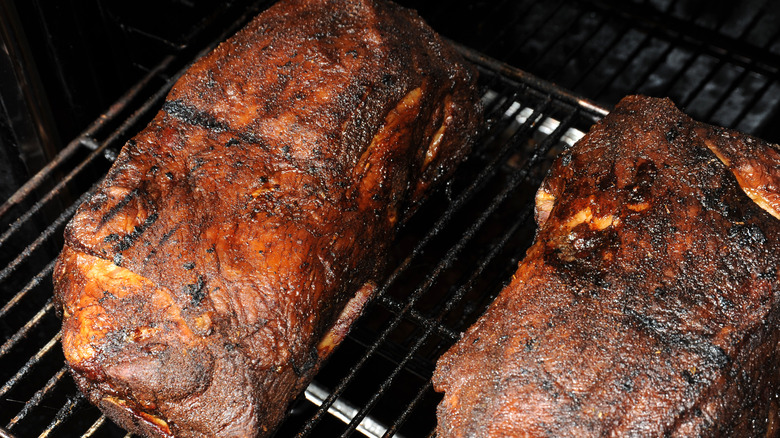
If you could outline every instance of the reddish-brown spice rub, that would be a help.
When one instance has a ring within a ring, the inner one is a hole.
[[[440,360],[433,380],[437,390],[446,392],[438,410],[437,437],[736,436],[775,437],[780,435],[780,269],[780,151],[778,147],[740,133],[695,122],[678,110],[669,100],[632,96],[623,99],[586,137],[559,157],[537,195],[537,236],[512,280],[486,312]]]
[[[474,71],[414,13],[382,0],[291,0],[278,3],[192,66],[174,86],[163,107],[148,127],[128,142],[96,193],[80,208],[66,229],[64,249],[54,271],[56,299],[63,318],[63,350],[79,388],[112,419],[131,431],[150,436],[263,436],[272,432],[295,397],[342,338],[370,295],[394,232],[436,182],[448,176],[467,154],[481,118]]]

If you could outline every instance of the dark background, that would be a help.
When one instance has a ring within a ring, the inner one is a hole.
[[[434,28],[447,37],[609,106],[626,94],[639,93],[669,97],[696,118],[743,130],[776,142],[779,134],[771,122],[776,119],[778,88],[780,3],[763,0],[733,1],[677,0],[618,0],[486,1],[446,0],[422,1],[400,0],[403,5],[416,9]],[[167,56],[193,54],[203,39],[211,36],[209,29],[240,16],[247,8],[261,9],[269,2],[182,0],[137,1],[133,2],[2,0],[0,18],[4,53],[0,63],[0,163],[0,200],[7,198],[17,186],[102,113],[134,83]]]

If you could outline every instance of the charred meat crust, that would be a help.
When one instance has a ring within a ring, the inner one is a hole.
[[[537,196],[538,235],[512,280],[486,312],[439,361],[434,377],[435,388],[446,393],[439,407],[438,437],[561,436],[778,436],[780,420],[777,397],[780,380],[780,220],[772,216],[779,190],[780,164],[777,147],[743,134],[695,122],[679,111],[669,100],[630,96],[621,101],[589,134],[557,160]]]
[[[65,245],[54,272],[56,300],[63,319],[63,349],[79,388],[114,420],[131,431],[151,436],[262,436],[272,433],[290,401],[304,388],[324,358],[337,346],[369,297],[395,230],[436,183],[448,176],[466,155],[481,121],[475,71],[412,12],[380,0],[284,0],[267,10],[211,53],[196,62],[174,86],[162,108],[148,127],[129,141],[94,196],[81,206],[65,230]]]

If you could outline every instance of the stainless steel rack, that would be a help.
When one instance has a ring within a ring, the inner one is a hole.
[[[767,25],[766,18],[780,15],[772,2],[753,1],[737,15],[690,12],[698,3],[692,0],[588,0],[472,2],[456,1],[419,4],[422,14],[434,27],[464,45],[459,49],[478,66],[487,116],[482,135],[469,160],[460,167],[453,180],[426,201],[396,239],[380,293],[305,394],[295,402],[276,436],[433,436],[436,406],[441,397],[431,389],[430,378],[437,358],[478,317],[511,276],[534,235],[533,195],[556,153],[581,137],[620,95],[637,92],[671,96],[696,117],[774,139],[771,124],[780,96],[778,26]],[[116,427],[78,393],[67,372],[59,344],[59,322],[52,301],[51,273],[65,223],[108,169],[121,146],[154,116],[171,85],[189,62],[242,25],[264,2],[260,2],[220,29],[205,29],[192,48],[173,51],[156,64],[144,67],[145,75],[0,207],[0,436],[125,436],[126,432]]]

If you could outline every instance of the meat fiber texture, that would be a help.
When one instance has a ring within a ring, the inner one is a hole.
[[[668,100],[630,95],[573,147],[559,156],[536,196],[537,236],[510,282],[484,314],[438,362],[434,377],[435,389],[446,392],[439,406],[437,437],[745,436],[780,437],[780,270],[780,151],[777,146],[733,131],[692,121]]]
[[[95,194],[80,207],[65,231],[65,246],[55,266],[55,297],[63,319],[62,345],[77,386],[114,421],[131,431],[149,436],[263,436],[273,432],[288,406],[343,337],[373,291],[394,232],[436,183],[449,176],[468,151],[481,119],[475,72],[414,13],[382,0],[289,0],[276,4],[192,66],[174,86],[160,112],[146,128],[127,143]]]

